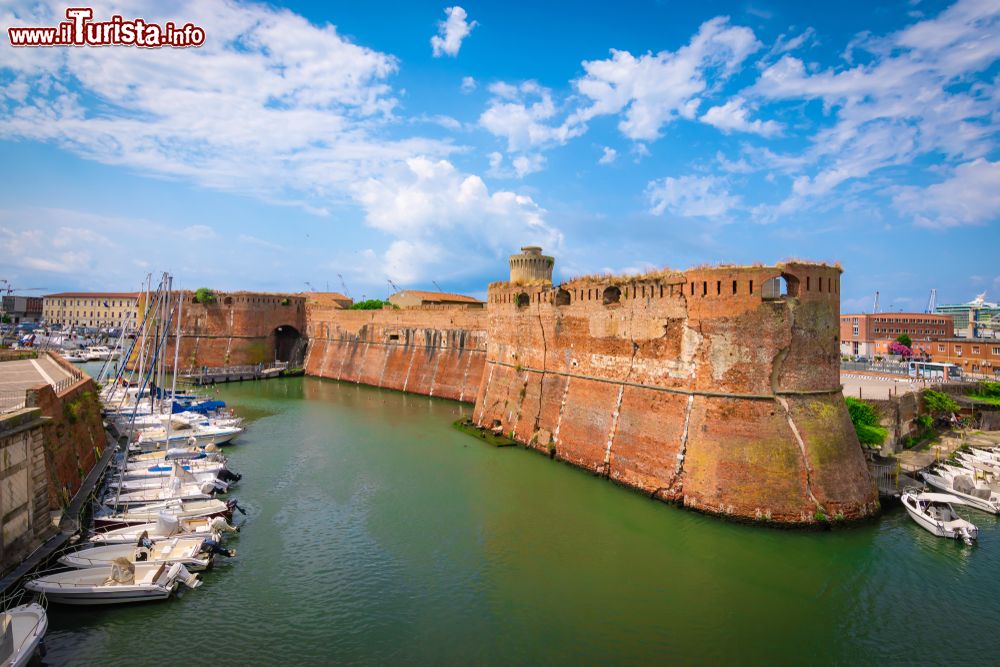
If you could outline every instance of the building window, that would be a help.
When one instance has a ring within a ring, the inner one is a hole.
[[[938,345],[938,352],[945,352],[945,346],[943,345]],[[998,349],[1000,349],[999,347]]]
[[[960,346],[955,346],[954,348],[956,357],[957,356],[962,356],[962,347]]]
[[[1000,356],[1000,347],[993,347],[992,350],[992,354],[995,356]]]
[[[971,349],[971,354],[976,355],[978,355],[980,351],[979,346],[972,346]]]
[[[853,334],[855,337],[859,336],[859,325],[856,323],[854,323],[853,328]]]

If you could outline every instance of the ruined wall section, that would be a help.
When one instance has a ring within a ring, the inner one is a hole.
[[[857,518],[877,510],[877,497],[840,393],[837,350],[840,268],[819,265],[791,263],[773,267],[720,267],[641,278],[578,279],[554,288],[496,283],[489,290],[487,360],[473,418],[482,427],[502,429],[520,442],[649,494],[709,512],[792,523],[809,523],[823,516]],[[786,294],[771,291],[775,277],[786,281]]]
[[[309,344],[305,366],[306,374],[472,403],[480,386],[486,351],[486,314],[484,310],[452,307],[370,310],[344,310],[310,305],[307,316]]]

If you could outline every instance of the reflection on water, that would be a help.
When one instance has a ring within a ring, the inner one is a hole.
[[[968,517],[980,526],[980,544],[971,548],[929,535],[895,507],[877,522],[830,532],[786,531],[729,523],[659,503],[522,448],[493,449],[449,426],[472,406],[308,377],[221,386],[218,394],[251,420],[250,429],[229,451],[234,466],[245,475],[237,494],[249,512],[246,529],[233,541],[240,554],[234,562],[206,574],[204,586],[176,600],[143,606],[80,610],[51,606],[48,664],[149,664],[155,656],[202,661],[212,646],[212,664],[477,664],[796,663],[912,662],[981,661],[998,650],[1000,540],[996,519],[972,512]],[[963,631],[941,633],[941,621]]]

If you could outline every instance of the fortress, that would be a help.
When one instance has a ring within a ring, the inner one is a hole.
[[[765,266],[700,268],[635,276],[592,276],[552,285],[553,259],[533,246],[510,258],[510,281],[490,284],[485,309],[441,307],[346,311],[340,302],[323,294],[287,295],[231,294],[209,305],[184,303],[181,357],[185,366],[255,363],[304,353],[304,370],[311,375],[474,403],[473,418],[477,426],[505,433],[522,444],[657,498],[713,514],[788,524],[863,518],[878,512],[877,494],[842,398],[838,362],[840,267],[803,262]]]

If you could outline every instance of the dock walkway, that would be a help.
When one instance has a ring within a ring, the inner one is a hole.
[[[303,373],[302,369],[289,369],[288,362],[277,362],[267,365],[263,364],[219,367],[206,367],[180,374],[178,378],[183,381],[196,385],[207,385],[221,383],[265,379],[298,375]]]

